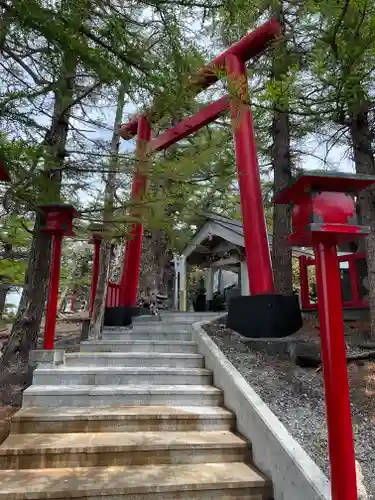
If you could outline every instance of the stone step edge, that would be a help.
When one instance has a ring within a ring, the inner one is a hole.
[[[92,454],[114,452],[155,452],[167,450],[173,451],[178,450],[182,452],[186,450],[213,450],[232,449],[245,450],[248,446],[247,442],[230,431],[165,431],[141,432],[123,432],[119,435],[109,432],[68,433],[42,434],[11,434],[0,448],[0,456],[39,455],[58,455],[64,453],[74,454],[79,453]],[[202,436],[209,436],[216,441],[202,441]],[[25,436],[36,441],[25,443]],[[74,438],[80,439],[80,443],[74,443]],[[43,438],[47,440],[47,445],[43,446]],[[113,437],[119,443],[113,444]],[[21,445],[16,442],[19,441]]]
[[[210,420],[214,419],[231,420],[235,418],[233,414],[226,409],[219,406],[207,407],[173,407],[150,405],[148,406],[117,406],[101,406],[91,409],[89,414],[87,407],[66,407],[54,408],[32,407],[22,408],[12,416],[12,422],[19,421],[25,422],[30,421],[58,421],[62,420],[69,421],[88,420],[86,421],[105,420],[146,420],[150,419],[165,420]],[[140,412],[138,413],[128,411],[131,409],[136,409]]]
[[[170,353],[154,352],[135,352],[92,352],[94,353],[87,352],[65,353],[65,360],[89,357],[95,356],[100,356],[114,358],[118,357],[119,358],[123,357],[136,358],[152,358],[168,359],[172,358],[179,359],[202,359],[205,357],[203,355],[196,353],[180,353],[174,352]]]
[[[80,394],[85,394],[89,393],[93,395],[98,393],[113,394],[133,393],[150,394],[148,393],[171,394],[180,394],[185,392],[192,394],[200,393],[213,394],[221,393],[222,391],[212,386],[198,385],[178,385],[174,386],[158,385],[135,385],[131,384],[119,385],[85,385],[74,384],[70,385],[32,385],[23,392],[26,394],[49,394],[64,393],[64,389],[71,393]]]
[[[154,367],[129,367],[107,366],[104,367],[100,366],[92,367],[94,366],[67,366],[63,365],[58,367],[40,367],[35,370],[33,374],[70,374],[74,375],[83,374],[104,374],[108,373],[115,374],[124,374],[167,375],[212,375],[212,371],[204,368]]]
[[[44,469],[44,476],[41,470],[16,470],[0,471],[0,500],[38,500],[55,499],[78,498],[82,498],[83,492],[85,498],[94,497],[104,498],[112,496],[158,493],[210,490],[253,488],[252,489],[270,487],[269,481],[253,468],[241,462],[226,463],[143,466],[84,467],[80,468]],[[74,484],[74,489],[70,483],[70,477]]]
[[[149,344],[154,345],[152,344],[163,345],[197,345],[196,341],[178,340],[173,341],[165,340],[157,340],[149,339],[151,340],[143,339],[138,340],[136,339],[101,339],[99,340],[93,340],[83,341],[79,344],[82,346],[97,345],[113,344],[114,345],[129,344],[144,345]]]

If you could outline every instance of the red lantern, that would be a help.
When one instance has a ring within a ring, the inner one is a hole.
[[[326,235],[330,235],[330,239],[340,245],[357,238],[365,236],[369,232],[369,228],[358,224],[355,200],[355,194],[375,182],[372,177],[345,174],[313,172],[298,177],[293,184],[279,193],[275,199],[275,203],[282,204],[288,204],[292,202],[294,205],[292,213],[292,233],[290,237],[290,243],[295,246],[313,246],[315,241],[319,241]]]
[[[46,232],[51,234],[52,240],[51,255],[49,284],[44,335],[44,349],[54,349],[54,343],[58,296],[59,288],[60,272],[63,236],[74,236],[72,228],[72,222],[77,213],[73,206],[66,204],[47,204],[39,207],[45,217],[41,229],[42,232]]]
[[[44,215],[44,223],[41,228],[41,232],[57,233],[61,232],[65,236],[74,236],[72,225],[73,218],[77,216],[77,213],[75,209],[72,205],[62,203],[58,204],[50,204],[42,205],[39,207],[42,211]]]
[[[293,203],[291,245],[313,246],[315,254],[322,357],[324,378],[329,451],[331,471],[332,500],[357,500],[356,474],[346,357],[342,311],[341,283],[337,252],[337,245],[365,236],[369,231],[369,227],[359,225],[357,220],[355,195],[375,182],[375,177],[339,173],[311,172],[300,176],[289,186],[278,194],[274,203],[286,204]]]

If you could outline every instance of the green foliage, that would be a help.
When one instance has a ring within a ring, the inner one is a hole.
[[[5,281],[10,284],[15,285],[19,285],[23,283],[26,269],[27,267],[27,256],[29,247],[31,240],[30,228],[32,227],[32,222],[23,220],[21,217],[11,215],[7,217],[2,217],[0,224],[0,248],[5,254],[8,248],[11,253],[20,254],[24,253],[26,257],[20,260],[9,258],[0,258],[0,275],[6,276]]]
[[[24,278],[27,266],[27,262],[23,261],[14,261],[10,259],[2,259],[0,262],[0,275],[7,277],[3,281],[12,285],[22,285],[24,281]]]

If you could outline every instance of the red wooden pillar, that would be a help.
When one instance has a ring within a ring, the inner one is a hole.
[[[63,236],[73,236],[72,227],[72,220],[77,214],[75,210],[71,205],[63,204],[47,204],[40,207],[44,215],[44,223],[41,228],[41,231],[51,234],[51,256],[48,294],[45,317],[44,340],[44,349],[52,350],[54,347],[57,308],[59,287],[62,244]]]
[[[92,274],[90,294],[90,302],[89,317],[91,318],[92,316],[94,305],[96,293],[97,285],[99,274],[100,255],[101,241],[101,237],[94,236],[91,241],[94,246],[93,259]]]
[[[301,306],[302,310],[308,308],[310,304],[309,293],[309,284],[308,275],[307,256],[299,256],[299,264],[300,284]]]
[[[324,239],[317,243],[314,249],[316,262],[316,274],[318,297],[318,305],[324,379],[325,384],[326,413],[328,432],[328,440],[331,472],[332,500],[357,500],[357,494],[355,460],[351,414],[343,320],[342,315],[342,301],[340,271],[337,257],[336,242]]]
[[[240,57],[229,53],[226,57],[227,72],[231,83],[230,88],[232,95],[232,119],[238,177],[243,223],[246,257],[251,295],[274,293],[274,287],[271,260],[263,205],[263,200],[252,115],[249,103],[247,76],[245,63]]]
[[[143,232],[143,223],[134,223],[132,226],[129,239],[126,245],[123,270],[121,281],[120,294],[120,306],[135,307],[136,303],[139,279],[142,248]],[[136,150],[137,166],[136,170],[133,176],[132,191],[131,197],[133,202],[139,201],[146,192],[147,188],[148,168],[148,147],[151,136],[151,129],[148,120],[145,116],[138,117],[138,133]],[[138,208],[132,215],[135,217],[140,217],[140,212]]]
[[[74,289],[72,292],[70,304],[70,312],[74,312],[75,300],[75,295],[76,293]]]
[[[58,295],[59,289],[60,271],[62,247],[62,233],[60,231],[52,234],[51,260],[50,267],[50,276],[46,312],[44,334],[44,349],[54,349],[55,330],[57,311]]]

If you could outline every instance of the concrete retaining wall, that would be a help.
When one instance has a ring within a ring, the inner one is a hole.
[[[224,405],[236,414],[238,431],[251,442],[254,464],[272,480],[274,488],[274,500],[327,500],[331,499],[329,483],[326,477],[314,462],[288,432],[284,426],[224,355],[201,327],[210,321],[193,324],[193,338],[197,342],[199,353],[205,356],[206,368],[212,370],[214,378],[214,385],[222,390],[224,394]]]

